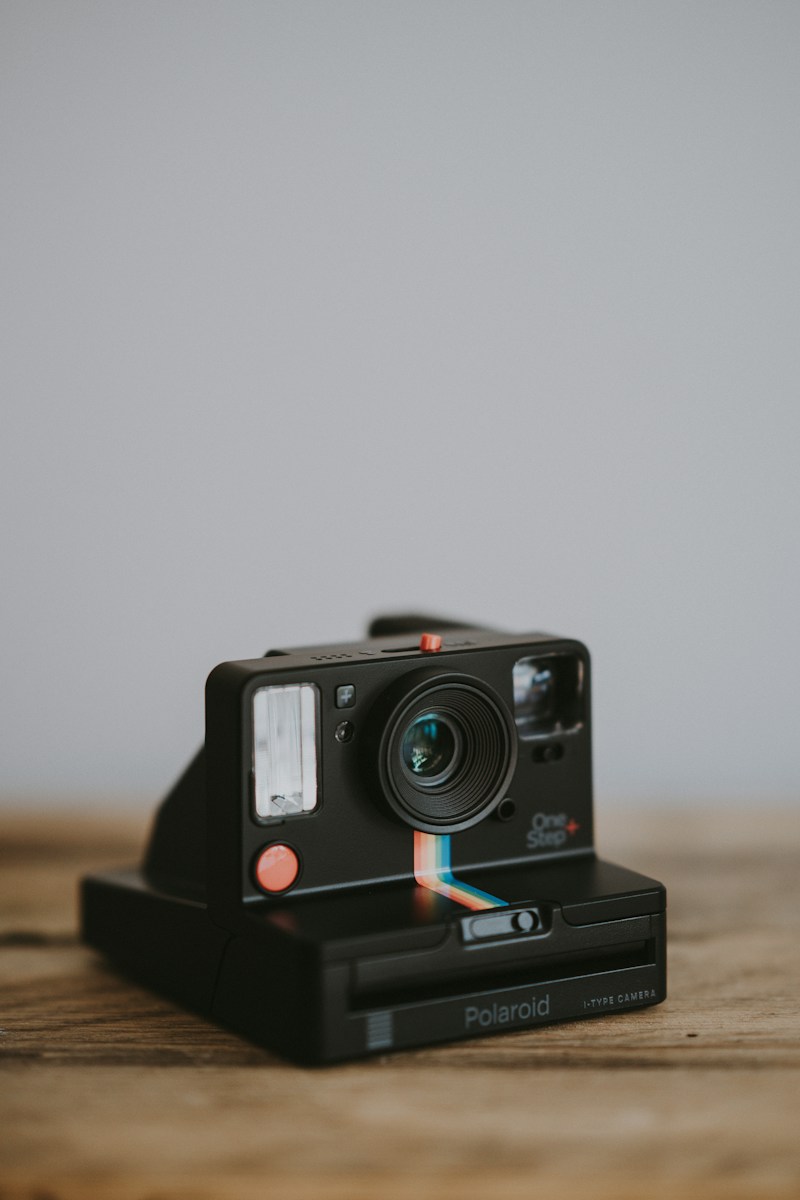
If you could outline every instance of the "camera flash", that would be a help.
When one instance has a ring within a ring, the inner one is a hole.
[[[256,691],[253,698],[253,758],[255,811],[259,818],[265,819],[312,812],[317,808],[317,687],[311,684],[264,687]]]

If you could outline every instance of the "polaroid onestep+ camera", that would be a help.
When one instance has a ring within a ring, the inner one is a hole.
[[[129,975],[288,1058],[314,1064],[652,1005],[664,1000],[666,987],[665,887],[654,880],[596,858],[593,835],[589,655],[580,642],[543,634],[507,635],[428,617],[378,618],[363,642],[285,651],[216,667],[206,683],[206,744],[162,803],[141,868],[86,878],[82,883],[83,937]]]

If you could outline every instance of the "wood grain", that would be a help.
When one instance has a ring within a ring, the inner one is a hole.
[[[658,1008],[526,1031],[323,1070],[297,1069],[122,979],[76,941],[75,881],[84,871],[136,860],[145,828],[143,817],[6,814],[0,821],[3,864],[0,879],[0,1200],[64,1200],[118,1197],[122,1200],[384,1197],[395,1200],[476,1196],[641,1200],[642,1196],[782,1199],[800,1196],[800,1022],[796,997],[800,980],[800,811],[612,810],[602,816],[603,852],[666,881],[670,906],[670,999]]]

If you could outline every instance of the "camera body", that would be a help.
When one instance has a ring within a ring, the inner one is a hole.
[[[594,852],[591,768],[590,661],[581,642],[542,634],[508,635],[429,617],[378,618],[360,643],[271,652],[264,658],[220,664],[206,682],[206,744],[160,807],[142,868],[83,880],[83,936],[134,977],[290,1058],[311,1064],[659,1003],[665,996],[665,892],[661,883],[598,859]]]

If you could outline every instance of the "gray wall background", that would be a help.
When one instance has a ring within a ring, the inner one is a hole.
[[[798,795],[799,540],[800,4],[779,3],[264,2],[67,3],[21,0],[0,6],[0,166],[2,214],[2,689],[0,790],[7,801],[154,798],[201,738],[203,678],[215,662],[281,645],[353,636],[375,610],[423,606],[517,629],[543,628],[583,637],[594,651],[598,787],[603,797],[656,802],[788,798]]]

